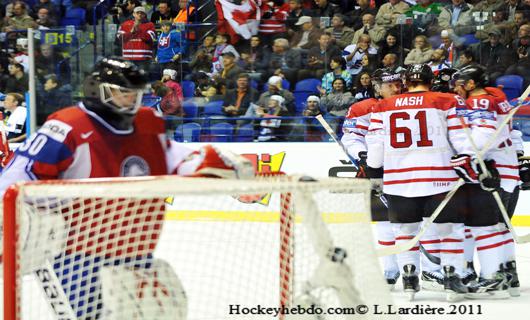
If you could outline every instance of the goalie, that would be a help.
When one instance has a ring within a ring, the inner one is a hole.
[[[15,156],[5,169],[0,180],[1,194],[13,183],[32,180],[96,178],[175,174],[189,176],[209,176],[246,178],[254,176],[254,167],[245,158],[208,145],[195,152],[165,137],[165,122],[153,109],[141,107],[142,96],[147,84],[146,74],[132,63],[118,58],[106,58],[97,64],[84,83],[84,99],[78,105],[63,109],[49,116],[45,124],[15,152]],[[103,244],[100,223],[90,223],[87,232],[75,232],[80,228],[78,216],[89,219],[98,217],[85,217],[86,212],[77,212],[78,217],[68,213],[74,205],[56,210],[59,214],[53,219],[38,218],[42,234],[65,234],[64,245],[50,255],[47,270],[45,261],[29,270],[27,266],[21,266],[22,270],[35,271],[39,277],[45,274],[56,283],[74,319],[96,319],[105,314],[106,319],[140,318],[145,319],[183,319],[186,313],[186,298],[177,276],[166,262],[154,258],[152,254],[158,241],[165,208],[164,199],[155,199],[146,212],[138,212],[117,200],[112,200],[112,212],[104,212],[110,221],[118,216],[131,216],[154,221],[150,226],[139,225],[131,232],[110,234]],[[28,232],[27,241],[47,242]],[[133,295],[134,303],[122,304]],[[138,239],[147,239],[146,244],[140,243]]]

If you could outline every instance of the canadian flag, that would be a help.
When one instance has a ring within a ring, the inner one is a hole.
[[[233,3],[228,0],[216,0],[216,6],[218,17],[218,29],[219,33],[226,33],[230,35],[232,45],[241,37],[245,39],[250,39],[252,35],[256,35],[257,34],[261,16],[259,6],[261,4],[261,0],[243,0],[241,4],[239,5]]]

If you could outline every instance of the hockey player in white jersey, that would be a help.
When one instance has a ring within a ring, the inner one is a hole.
[[[511,137],[510,127],[506,126],[500,133],[497,139],[484,154],[483,158],[492,178],[486,178],[478,184],[480,178],[485,177],[475,158],[475,153],[470,142],[451,162],[459,164],[457,173],[468,182],[463,188],[468,194],[466,225],[471,231],[473,237],[481,268],[479,281],[470,285],[470,297],[508,298],[508,291],[513,295],[518,295],[519,284],[515,267],[514,241],[509,231],[505,226],[499,207],[490,192],[499,191],[505,205],[508,206],[513,193],[518,184],[519,178],[517,154]],[[464,115],[474,141],[478,149],[482,150],[491,136],[512,108],[501,89],[486,87],[487,81],[485,71],[482,67],[473,65],[462,69],[453,75],[454,91],[466,99],[466,110]]]
[[[349,109],[343,124],[343,135],[341,140],[347,149],[350,157],[356,160],[359,168],[356,178],[366,178],[366,160],[367,148],[365,138],[369,127],[372,108],[377,104],[378,100],[374,98],[370,98],[353,104]],[[388,218],[387,208],[380,198],[381,195],[372,190],[371,207],[372,221],[376,221],[377,238],[379,246],[390,246],[395,244],[395,236]],[[377,95],[382,98],[387,98],[400,93],[402,89],[401,73],[396,73],[389,69],[377,69],[372,76],[372,84]],[[383,265],[385,279],[391,288],[393,288],[400,274],[395,254],[381,258]]]
[[[393,224],[396,237],[396,243],[409,241],[417,234],[423,217],[430,216],[445,196],[454,186],[458,178],[450,165],[450,159],[465,137],[456,115],[456,107],[463,107],[463,100],[456,95],[428,91],[434,76],[428,65],[411,65],[404,74],[409,92],[381,100],[374,111],[370,122],[369,133],[366,137],[368,147],[367,174],[371,179],[373,188],[382,190],[387,196],[389,207],[389,218]],[[461,300],[467,291],[460,278],[464,262],[463,255],[463,246],[464,230],[463,217],[458,210],[458,201],[454,198],[443,210],[434,223],[440,238],[440,257],[444,272],[444,287],[447,292],[448,301]],[[398,263],[402,271],[404,289],[412,300],[419,287],[419,245],[410,250],[398,254]]]

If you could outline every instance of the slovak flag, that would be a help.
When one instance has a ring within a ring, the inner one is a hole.
[[[252,36],[257,34],[261,16],[259,7],[261,0],[245,0],[239,5],[233,3],[228,0],[216,0],[215,4],[216,6],[218,18],[218,31],[221,33],[226,33],[230,35],[232,44],[236,42],[240,36],[245,39],[250,39]]]

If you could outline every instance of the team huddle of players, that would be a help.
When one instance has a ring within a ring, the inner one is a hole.
[[[437,79],[437,89],[432,86],[435,76],[428,65],[411,65],[402,75],[386,69],[376,70],[372,81],[379,99],[368,99],[352,105],[343,125],[344,134],[342,140],[350,155],[359,165],[358,178],[370,178],[372,185],[372,219],[376,222],[379,246],[391,246],[409,241],[420,232],[423,222],[429,218],[451,190],[459,188],[451,199],[412,249],[382,258],[385,276],[392,288],[401,274],[404,291],[413,299],[420,286],[425,289],[447,292],[447,301],[456,301],[466,298],[506,298],[519,295],[519,283],[516,270],[514,240],[506,226],[499,207],[492,194],[497,191],[511,218],[517,201],[520,181],[528,182],[526,171],[522,170],[520,175],[518,158],[524,159],[521,133],[501,124],[512,108],[499,88],[488,87],[484,70],[479,66],[468,66],[451,74],[442,72]],[[473,262],[475,250],[480,264],[480,274],[476,274]],[[485,171],[479,164],[479,155],[484,159]]]

